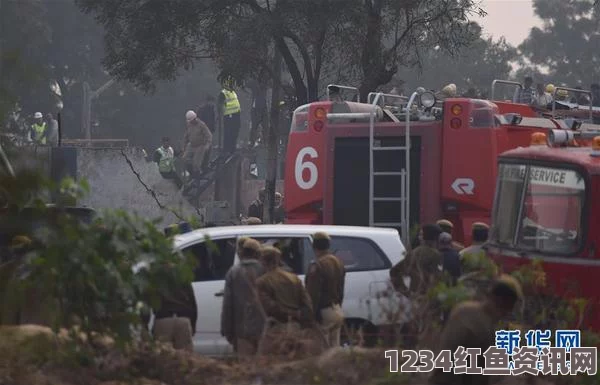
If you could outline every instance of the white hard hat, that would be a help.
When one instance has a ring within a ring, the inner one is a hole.
[[[456,96],[457,90],[457,88],[455,84],[451,83],[442,88],[441,92],[447,96],[448,97],[452,97]]]
[[[34,114],[34,118],[38,119],[39,118],[43,118],[42,114],[41,112],[37,112]]]
[[[189,110],[188,112],[187,110],[185,117],[186,115],[186,120],[187,122],[191,122],[193,120],[197,118],[197,116],[195,112],[191,110]]]

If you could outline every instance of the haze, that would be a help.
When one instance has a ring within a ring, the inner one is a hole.
[[[541,25],[541,20],[534,15],[532,0],[481,0],[481,7],[489,14],[484,18],[475,18],[483,27],[486,35],[490,35],[497,39],[504,35],[508,43],[515,46],[519,45],[528,35],[532,27]]]

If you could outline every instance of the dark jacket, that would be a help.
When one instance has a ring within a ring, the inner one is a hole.
[[[331,254],[327,254],[312,262],[305,277],[305,286],[311,298],[317,321],[320,319],[320,310],[336,304],[342,305],[344,295],[345,279],[345,269],[344,265],[338,258]]]
[[[248,209],[248,217],[255,217],[261,219],[262,222],[263,218],[263,210],[264,204],[258,200],[254,200],[250,205]]]
[[[206,103],[198,108],[198,112],[197,116],[206,124],[211,133],[214,133],[216,125],[216,106],[212,103]]]
[[[264,274],[264,269],[261,263],[257,259],[241,260],[240,263],[233,266],[227,273],[225,277],[225,287],[221,318],[221,334],[229,340],[227,341],[234,342],[237,338],[248,339],[258,339],[262,333],[266,318],[262,309],[256,286],[256,279]]]
[[[160,307],[154,313],[156,319],[172,317],[173,315],[177,315],[177,317],[185,317],[190,319],[192,327],[192,333],[194,333],[196,329],[197,313],[197,306],[194,293],[191,284],[188,284],[182,289],[173,293],[163,294]]]
[[[443,271],[447,273],[451,278],[452,285],[453,283],[454,285],[461,274],[461,264],[459,252],[452,248],[445,248],[440,251],[442,255],[442,261]]]

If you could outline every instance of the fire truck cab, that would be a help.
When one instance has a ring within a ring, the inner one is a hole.
[[[497,158],[500,153],[513,148],[529,145],[531,133],[546,132],[550,129],[567,129],[570,122],[546,115],[532,106],[503,101],[462,98],[437,99],[435,94],[421,89],[408,97],[371,92],[366,103],[337,100],[320,101],[301,106],[294,113],[287,147],[284,183],[286,223],[307,224],[324,224],[395,227],[401,230],[403,242],[408,242],[410,229],[416,224],[431,222],[441,218],[451,219],[455,226],[454,238],[469,243],[472,222],[483,221],[489,223],[494,194]],[[522,87],[519,83],[496,79],[492,85],[492,96],[498,84]],[[334,86],[343,90],[353,87]]]
[[[599,308],[600,292],[596,277],[600,270],[600,215],[600,200],[594,198],[600,194],[600,125],[584,125],[578,131],[552,130],[548,133],[549,145],[542,133],[532,139],[532,145],[503,153],[498,160],[498,172],[492,226],[487,251],[502,267],[504,271],[510,271],[534,259],[541,259],[550,286],[556,293],[570,297],[586,298],[591,301],[587,316],[591,327],[600,330],[600,313]],[[579,138],[589,140],[592,146],[566,147],[557,148],[552,146],[570,143]]]

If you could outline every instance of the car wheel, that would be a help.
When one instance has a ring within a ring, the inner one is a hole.
[[[378,333],[377,327],[365,320],[347,319],[345,322],[341,332],[340,343],[343,346],[356,346],[373,347],[377,344],[378,338],[377,331]]]

